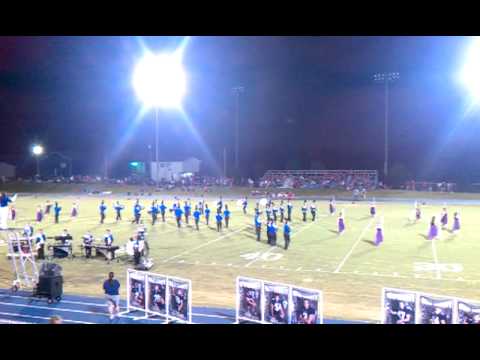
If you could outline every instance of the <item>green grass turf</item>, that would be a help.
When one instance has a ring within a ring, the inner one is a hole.
[[[324,317],[379,321],[381,287],[393,287],[480,300],[480,264],[478,260],[480,245],[477,236],[480,232],[476,206],[449,207],[450,223],[455,210],[460,209],[462,229],[456,236],[444,231],[440,240],[433,242],[426,240],[429,218],[441,212],[441,206],[423,206],[423,220],[416,224],[410,224],[408,219],[413,209],[413,204],[379,203],[377,207],[379,216],[384,216],[384,243],[377,248],[370,243],[374,238],[376,223],[369,217],[369,206],[367,202],[360,203],[338,202],[338,209],[346,208],[346,232],[341,237],[336,234],[336,217],[327,216],[328,203],[324,201],[317,202],[319,216],[317,222],[301,222],[300,201],[294,201],[291,248],[287,251],[283,250],[283,234],[279,230],[278,247],[267,246],[265,230],[260,243],[256,241],[253,225],[253,200],[249,203],[248,215],[243,215],[235,200],[226,198],[232,213],[230,228],[217,233],[212,216],[210,229],[202,222],[198,232],[191,227],[177,229],[172,215],[168,213],[166,224],[159,223],[152,227],[144,209],[143,219],[147,225],[150,254],[155,263],[152,272],[192,279],[193,306],[210,306],[235,307],[235,280],[238,275],[247,276],[322,290],[324,294]],[[78,254],[82,236],[88,229],[100,238],[108,227],[113,230],[116,244],[124,245],[138,226],[130,223],[134,198],[117,195],[104,196],[108,206],[106,224],[99,225],[98,206],[101,198],[82,195],[44,195],[19,196],[15,205],[18,213],[17,227],[23,227],[26,222],[34,220],[36,205],[45,203],[47,198],[53,201],[58,200],[63,208],[59,225],[53,224],[53,215],[48,216],[41,225],[34,225],[35,229],[43,228],[48,236],[57,235],[66,227],[74,237],[74,250]],[[108,272],[114,270],[122,285],[122,291],[125,296],[125,276],[127,265],[124,261],[110,263],[97,259],[86,260],[77,256],[74,260],[54,259],[64,268],[64,292],[102,296],[101,284]],[[6,258],[6,246],[0,248],[0,287],[9,287],[13,276],[10,262]],[[114,220],[113,201],[119,198],[126,207],[123,213],[124,220],[116,225]],[[72,220],[69,215],[73,201],[80,201],[79,218]],[[142,205],[148,207],[151,200],[143,198]],[[217,197],[206,199],[213,205]],[[438,261],[438,270],[430,265]]]

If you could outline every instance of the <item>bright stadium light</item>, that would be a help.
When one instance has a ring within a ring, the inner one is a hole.
[[[149,53],[138,63],[134,71],[133,78],[133,86],[138,97],[148,108],[179,108],[186,91],[186,75],[182,65],[181,53],[165,54],[153,54]]]
[[[467,52],[466,56],[466,60],[464,65],[460,74],[460,80],[465,87],[466,87],[470,94],[474,103],[480,103],[480,37],[475,37]]]
[[[40,145],[35,145],[32,147],[32,151],[33,155],[38,156],[42,155],[44,151],[43,147]]]
[[[40,156],[44,153],[44,149],[43,146],[39,145],[34,145],[32,148],[32,152],[36,159],[37,173],[36,175],[39,177],[40,175]]]

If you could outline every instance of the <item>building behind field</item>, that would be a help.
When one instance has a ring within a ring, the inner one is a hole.
[[[16,167],[7,163],[3,162],[0,162],[0,178],[3,179],[14,179],[16,175]]]
[[[201,160],[191,157],[183,161],[158,162],[151,162],[151,178],[153,181],[170,180],[178,180],[183,174],[190,173],[194,175],[200,173]]]

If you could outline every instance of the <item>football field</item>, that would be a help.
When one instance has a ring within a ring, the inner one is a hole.
[[[151,216],[146,212],[153,198],[145,196],[139,199],[145,208],[142,217],[147,229],[151,257],[155,262],[152,272],[192,279],[193,306],[235,307],[235,278],[240,275],[322,290],[324,294],[324,316],[330,318],[378,321],[380,316],[381,288],[388,287],[416,290],[434,294],[460,297],[480,301],[480,251],[478,206],[448,204],[449,218],[448,230],[452,227],[453,212],[459,210],[462,229],[457,235],[442,230],[439,240],[431,241],[426,239],[430,220],[433,215],[439,216],[443,206],[439,203],[422,205],[422,221],[415,223],[409,220],[413,210],[413,202],[377,202],[377,216],[384,217],[384,242],[378,247],[373,245],[377,221],[369,215],[369,202],[337,202],[337,210],[345,209],[346,232],[340,237],[337,233],[337,216],[328,215],[328,202],[317,200],[318,218],[313,223],[309,212],[307,222],[301,221],[301,200],[294,201],[291,243],[287,252],[283,248],[283,231],[279,225],[277,246],[273,247],[266,244],[266,231],[263,225],[261,242],[256,241],[253,217],[254,200],[250,199],[247,215],[243,214],[235,198],[223,197],[232,212],[229,228],[217,233],[212,210],[209,228],[205,224],[202,216],[199,232],[191,225],[177,228],[173,215],[168,211],[165,223],[160,222],[151,227]],[[87,260],[80,256],[81,236],[89,229],[97,239],[104,236],[106,229],[112,229],[116,245],[123,246],[138,226],[131,223],[135,197],[114,194],[102,196],[44,194],[19,196],[16,202],[17,220],[14,226],[20,228],[30,221],[36,230],[42,227],[48,237],[57,235],[67,228],[74,238],[75,259],[54,259],[63,267],[65,293],[102,296],[102,283],[109,271],[114,271],[122,286],[122,294],[125,299],[125,272],[129,264],[123,259],[109,263],[99,259]],[[34,224],[35,208],[47,200],[59,202],[62,209],[60,224],[53,224],[53,215],[48,215],[41,224]],[[13,277],[10,261],[6,259],[7,246],[0,246],[0,288],[10,287]],[[124,206],[123,221],[116,223],[112,203],[119,199]],[[103,198],[108,206],[106,222],[100,226],[98,207]],[[79,202],[79,217],[71,220],[70,213],[74,201]],[[206,201],[213,210],[218,197],[213,196]],[[173,200],[170,196],[164,198],[170,209]]]

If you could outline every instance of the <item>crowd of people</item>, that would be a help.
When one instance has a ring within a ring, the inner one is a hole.
[[[325,189],[343,189],[350,191],[356,188],[365,188],[371,190],[377,188],[377,178],[375,172],[360,172],[352,171],[332,172],[327,171],[323,172],[299,174],[289,172],[281,173],[277,173],[267,172],[260,180],[260,187],[269,188],[273,187],[288,188],[302,188]]]

